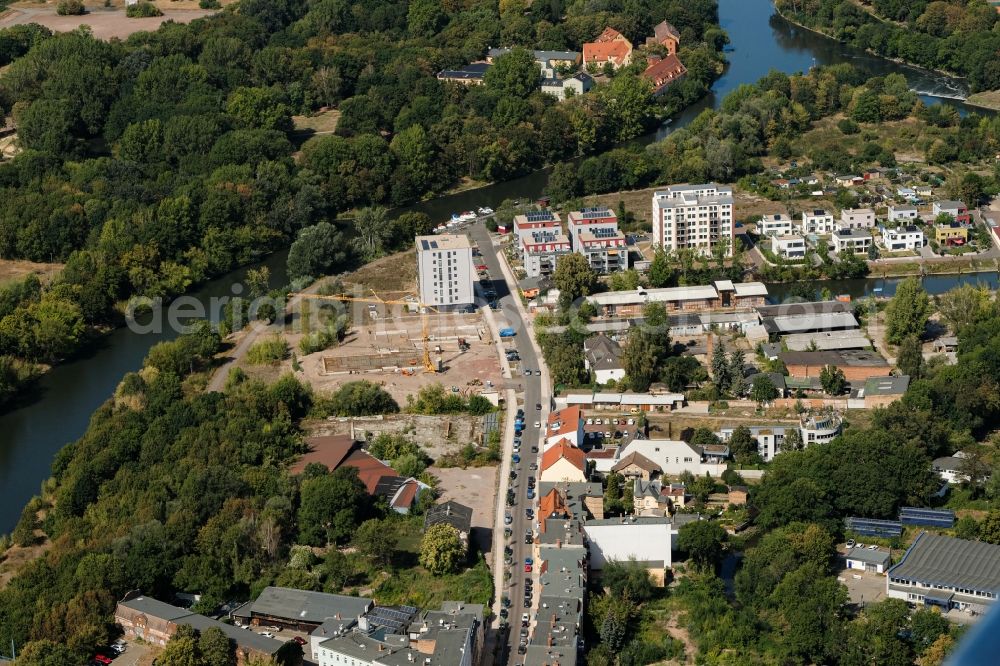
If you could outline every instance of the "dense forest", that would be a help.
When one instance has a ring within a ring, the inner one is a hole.
[[[945,70],[966,78],[973,92],[1000,89],[1000,67],[995,56],[1000,49],[1000,35],[995,28],[999,18],[996,9],[984,0],[777,0],[776,5],[785,16],[803,25],[826,33],[839,40],[888,58],[898,59],[929,69]]]
[[[35,24],[0,30],[0,115],[12,115],[24,153],[0,166],[0,258],[66,263],[53,285],[15,284],[0,296],[0,398],[36,370],[32,364],[55,362],[77,351],[96,330],[120,322],[122,303],[132,296],[169,297],[290,242],[301,231],[356,207],[398,205],[444,191],[463,180],[503,180],[560,159],[598,151],[643,132],[650,124],[703,95],[720,71],[725,34],[718,28],[716,0],[606,2],[598,12],[585,2],[495,2],[245,0],[214,16],[107,43],[93,38],[86,29],[55,35]],[[688,78],[655,100],[641,77],[644,57],[585,96],[559,103],[538,90],[536,66],[523,51],[506,56],[483,86],[458,86],[437,80],[438,70],[482,59],[491,45],[574,50],[612,24],[639,44],[663,18],[680,29]],[[294,131],[292,118],[328,108],[338,115],[335,133],[314,136]]]

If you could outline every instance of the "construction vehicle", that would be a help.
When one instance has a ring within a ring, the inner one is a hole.
[[[298,296],[304,299],[327,300],[342,302],[368,303],[373,307],[378,304],[385,305],[397,305],[409,307],[419,307],[421,315],[422,339],[423,354],[422,363],[425,371],[429,373],[439,373],[439,365],[432,362],[429,346],[430,337],[428,316],[429,312],[439,312],[435,307],[415,300],[397,299],[382,299],[373,289],[371,297],[364,297],[350,296],[345,294],[325,295],[300,292],[291,295]],[[441,348],[437,345],[436,352],[441,354]]]

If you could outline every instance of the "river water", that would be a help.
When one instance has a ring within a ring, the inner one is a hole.
[[[50,464],[58,449],[82,435],[94,410],[109,397],[124,374],[137,369],[152,344],[177,337],[174,331],[140,335],[123,328],[106,337],[90,355],[60,366],[41,379],[37,387],[38,396],[24,406],[0,416],[0,533],[13,529],[22,507],[50,474]],[[711,93],[656,132],[636,141],[642,144],[651,142],[690,122],[702,110],[714,107],[740,84],[754,82],[773,69],[790,73],[805,71],[815,65],[851,62],[873,74],[902,73],[927,103],[947,103],[967,112],[959,98],[966,94],[962,82],[867,55],[790,24],[775,14],[770,0],[720,0],[720,21],[731,38],[730,63],[724,75],[715,84]],[[408,209],[424,212],[436,220],[446,220],[453,212],[497,205],[505,199],[536,199],[545,191],[548,171],[540,171],[514,180],[417,204]],[[871,279],[822,284],[836,294],[846,293],[856,297],[876,293],[890,296],[899,280]],[[232,285],[242,282],[247,269],[239,270],[208,283],[194,295],[207,304],[209,299],[232,295]],[[941,293],[962,282],[984,282],[995,289],[997,275],[927,277],[924,284],[931,293]],[[262,262],[271,268],[272,284],[285,283],[285,252],[279,252]],[[787,288],[774,284],[771,295],[781,299]]]

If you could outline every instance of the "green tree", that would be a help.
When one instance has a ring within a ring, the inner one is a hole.
[[[17,655],[17,665],[24,664],[28,666],[65,666],[69,664],[83,663],[78,655],[62,642],[51,641],[46,639],[26,643]]]
[[[282,100],[280,93],[271,88],[253,87],[238,87],[231,92],[228,99],[226,109],[228,113],[245,127],[260,129],[287,131],[291,129],[291,114],[289,109]]]
[[[346,540],[354,531],[368,504],[368,496],[366,488],[358,477],[356,468],[342,467],[331,473],[303,480],[301,490],[301,502],[298,514],[298,522],[300,541],[308,545],[321,546]]]
[[[726,351],[724,345],[720,339],[717,345],[714,347],[711,359],[712,376],[714,382],[720,393],[724,393],[728,391],[732,380],[731,369]]]
[[[218,627],[209,627],[201,632],[198,641],[198,649],[201,655],[201,663],[205,666],[235,666],[236,662],[235,649],[229,638]]]
[[[316,277],[328,274],[346,258],[344,236],[329,222],[321,222],[313,226],[303,229],[290,247],[287,262],[289,278]]]
[[[365,379],[344,383],[324,404],[328,407],[329,411],[339,416],[364,416],[399,412],[399,406],[389,393],[376,384]]]
[[[922,345],[919,339],[914,335],[910,335],[902,340],[897,351],[896,364],[899,371],[915,380],[921,378],[923,371],[923,360]]]
[[[407,24],[410,34],[419,37],[432,37],[447,23],[447,16],[444,11],[441,3],[436,0],[410,0],[407,15]]]
[[[716,522],[704,520],[689,522],[681,527],[678,538],[678,548],[686,553],[697,566],[715,569],[721,562],[723,555],[723,545],[727,539],[727,535],[724,529]]]
[[[634,560],[625,561],[611,561],[607,563],[602,571],[602,582],[614,595],[632,600],[633,602],[640,603],[647,601],[653,597],[654,591],[653,583],[648,571],[645,567]]]
[[[454,527],[443,523],[433,525],[426,530],[421,542],[419,561],[421,565],[431,573],[438,576],[457,571],[465,560],[466,551],[458,532]]]
[[[387,209],[380,207],[360,209],[355,216],[353,224],[356,236],[352,242],[355,248],[365,260],[369,261],[382,255],[385,250],[385,244],[391,234],[391,227],[386,223]]]
[[[575,165],[569,162],[559,162],[554,166],[547,183],[547,193],[551,198],[553,204],[559,204],[573,199],[581,194],[581,183],[577,173],[577,169]]]
[[[526,49],[518,47],[496,58],[493,64],[486,73],[484,79],[485,86],[502,98],[525,98],[538,88],[540,76],[538,66],[532,53]]]
[[[982,321],[990,316],[993,311],[992,293],[983,286],[965,284],[954,288],[937,297],[937,307],[942,317],[955,333],[960,333],[965,327]]]
[[[650,287],[661,288],[671,286],[675,284],[677,280],[676,271],[669,253],[661,248],[657,248],[654,252],[654,257],[650,265],[649,276]]]
[[[170,638],[164,650],[157,658],[157,663],[167,666],[200,666],[202,662],[198,646],[197,632],[189,625],[180,625],[177,632]]]
[[[553,275],[553,282],[560,291],[560,303],[565,309],[579,298],[590,295],[594,290],[597,284],[597,276],[584,255],[577,253],[572,253],[567,255],[560,257]]]
[[[375,519],[370,519],[360,525],[354,535],[353,540],[360,553],[380,565],[385,566],[390,563],[398,541],[395,531],[387,521]]]
[[[827,365],[822,368],[820,374],[820,383],[825,393],[832,396],[837,396],[842,394],[848,386],[844,372],[838,367],[833,365]]]
[[[79,0],[59,0],[57,7],[57,14],[61,16],[70,15],[83,15],[86,11],[84,4]]]
[[[907,337],[912,335],[920,338],[924,332],[930,310],[929,298],[916,277],[910,277],[905,279],[898,287],[896,293],[888,305],[886,311],[886,339],[889,343],[898,345]]]
[[[740,425],[733,432],[728,442],[729,447],[735,460],[740,463],[744,464],[754,462],[760,459],[757,441],[753,437],[749,428],[744,425]]]
[[[978,528],[978,535],[980,540],[992,544],[1000,544],[1000,510],[991,510],[980,522]]]
[[[750,398],[761,406],[771,402],[779,396],[778,390],[769,376],[761,374],[754,377],[750,390]]]

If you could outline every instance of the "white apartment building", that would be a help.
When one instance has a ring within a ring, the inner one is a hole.
[[[586,257],[591,267],[598,273],[609,273],[628,269],[628,254],[626,237],[618,228],[617,214],[607,208],[594,207],[570,212],[567,217],[567,227],[573,251]]]
[[[872,244],[872,236],[867,230],[847,229],[838,229],[832,235],[832,250],[838,254],[842,252],[866,253]]]
[[[888,220],[891,222],[900,222],[907,223],[915,221],[919,218],[919,213],[917,207],[909,205],[888,206]]]
[[[804,212],[800,226],[800,231],[803,235],[812,234],[828,234],[833,232],[835,228],[835,222],[833,214],[823,209],[816,209],[816,210]]]
[[[772,237],[777,236],[789,235],[793,233],[793,223],[791,219],[788,215],[778,213],[773,215],[764,215],[757,225],[758,233],[762,236],[768,236]]]
[[[773,253],[780,257],[788,259],[799,259],[805,257],[806,249],[806,244],[804,238],[799,235],[784,235],[771,238],[771,248]]]
[[[873,210],[869,208],[862,208],[860,209],[846,209],[842,210],[840,220],[838,227],[840,230],[853,229],[870,229],[875,227],[876,221],[875,214]]]
[[[456,234],[417,236],[415,242],[417,253],[419,294],[421,302],[435,307],[462,306],[474,303],[474,284],[476,273],[474,269],[471,243],[466,235]]]
[[[527,277],[538,277],[544,275],[551,275],[555,270],[559,257],[564,256],[572,252],[570,240],[560,231],[532,231],[521,239],[521,253],[523,264]]]
[[[733,206],[734,202],[732,188],[711,184],[670,186],[665,190],[654,192],[652,200],[653,245],[658,245],[667,250],[692,249],[707,255],[721,242],[727,243],[727,256],[732,255],[734,235]]]
[[[562,233],[561,221],[558,215],[548,210],[537,210],[515,216],[513,220],[513,231],[516,250],[521,252],[524,239],[530,239],[534,232]]]
[[[902,227],[892,228],[881,227],[881,238],[883,246],[890,251],[901,251],[906,250],[917,251],[925,245],[925,239],[923,231],[913,225]]]

